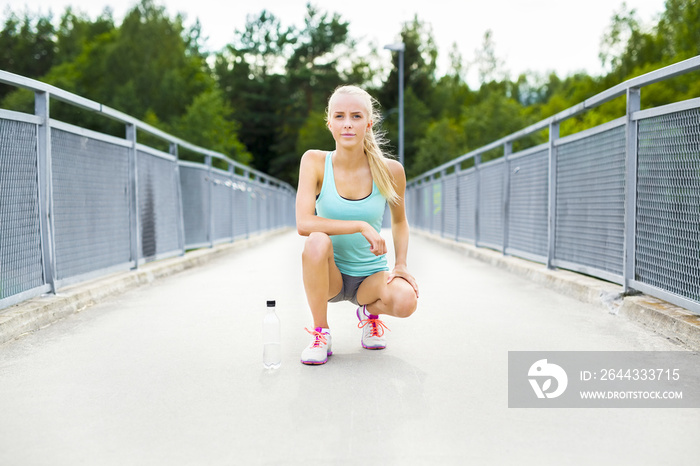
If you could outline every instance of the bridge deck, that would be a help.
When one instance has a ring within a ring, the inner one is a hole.
[[[300,253],[304,240],[291,232],[269,238],[266,245],[242,250],[98,304],[81,313],[0,347],[0,464],[201,465],[232,464],[430,464],[687,464],[698,459],[700,427],[698,409],[508,409],[507,363],[509,350],[680,350],[676,345],[635,323],[546,288],[508,272],[458,254],[419,236],[412,237],[409,264],[422,289],[418,312],[408,320],[387,319],[389,346],[385,351],[362,350],[353,307],[346,303],[330,306],[334,353],[327,365],[315,367],[300,365],[298,356],[310,338],[303,328],[311,325],[300,277]],[[281,369],[266,373],[261,366],[260,330],[265,300],[275,298],[282,323],[283,361]]]

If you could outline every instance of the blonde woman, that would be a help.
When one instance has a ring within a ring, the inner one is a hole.
[[[357,305],[358,326],[362,329],[361,345],[369,350],[386,348],[385,325],[378,316],[408,317],[417,309],[418,285],[406,267],[409,232],[404,203],[406,178],[400,162],[385,157],[381,149],[382,138],[372,129],[379,119],[374,100],[366,91],[354,86],[343,86],[335,90],[328,102],[327,123],[336,144],[335,151],[309,150],[302,156],[296,202],[296,220],[299,234],[307,237],[302,254],[303,280],[308,303],[312,314],[314,330],[306,329],[312,336],[311,343],[303,350],[301,362],[305,364],[324,364],[332,353],[327,311],[328,302],[350,301]],[[389,271],[386,258],[387,248],[380,232],[387,201],[390,207],[395,259],[394,269]]]

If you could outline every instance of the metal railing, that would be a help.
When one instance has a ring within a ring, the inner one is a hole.
[[[411,180],[407,186],[407,210],[412,227],[541,263],[590,275],[623,285],[625,292],[637,290],[700,313],[700,98],[640,111],[640,91],[642,87],[700,69],[699,56],[624,82],[558,114],[457,158]],[[565,138],[558,135],[561,122],[620,96],[626,96],[626,116]],[[514,153],[512,149],[515,141],[547,129],[550,135],[547,143]],[[482,164],[482,155],[500,147],[504,156]],[[465,161],[472,166],[464,170]]]
[[[35,96],[35,115],[0,109],[0,309],[46,292],[56,292],[60,287],[119,270],[136,268],[145,262],[184,254],[186,250],[228,242],[263,231],[294,225],[294,189],[286,183],[234,161],[222,154],[193,145],[118,111],[46,84],[0,70],[0,82],[33,91]],[[50,102],[55,99],[125,124],[125,138],[119,138],[50,119]],[[139,143],[136,136],[142,132],[163,141],[168,153]],[[178,149],[202,156],[203,163],[178,160]],[[220,159],[227,170],[214,167],[213,159]]]

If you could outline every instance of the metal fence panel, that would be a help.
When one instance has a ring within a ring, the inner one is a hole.
[[[642,282],[695,301],[700,301],[700,109],[696,109],[640,120],[638,130],[638,149],[636,266],[635,271],[636,279]]]
[[[279,193],[274,189],[270,189],[270,195],[272,199],[270,204],[267,209],[269,213],[270,219],[270,229],[276,229],[281,225],[281,221],[283,214],[281,210],[281,198]]]
[[[271,200],[270,191],[267,186],[260,186],[260,192],[261,196],[260,201],[260,225],[259,229],[262,231],[267,229],[269,227],[270,221],[269,209],[262,207],[264,206],[268,206]]]
[[[262,198],[262,194],[258,184],[256,183],[251,183],[251,192],[250,207],[248,210],[248,223],[250,227],[250,233],[257,233],[260,229],[260,214]]]
[[[0,119],[0,300],[44,285],[44,281],[39,214],[37,160],[37,127],[33,124]]]
[[[249,233],[249,217],[248,213],[250,201],[249,185],[241,179],[234,178],[233,186],[234,200],[234,216],[233,221],[234,233],[234,237],[246,237]]]
[[[277,203],[277,220],[275,228],[280,228],[286,225],[291,224],[295,224],[294,219],[290,219],[289,215],[293,210],[293,205],[289,203],[289,199],[287,193],[280,191],[276,191]],[[386,216],[390,219],[390,213]]]
[[[414,208],[416,213],[416,225],[427,230],[431,227],[427,219],[427,213],[429,208],[428,203],[426,192],[426,184],[422,184],[416,188],[417,195]]]
[[[421,212],[423,223],[425,227],[428,231],[432,231],[432,204],[433,202],[432,183],[427,183],[422,186],[421,199],[422,202],[421,207]]]
[[[444,213],[443,230],[443,236],[451,238],[456,238],[457,232],[458,213],[457,208],[457,174],[452,174],[446,176],[443,180],[443,184],[444,190],[442,200],[442,208]]]
[[[561,144],[557,150],[557,173],[555,247],[555,260],[589,267],[621,277],[623,272],[624,240],[625,186],[625,126],[615,128],[571,142]]]
[[[295,195],[291,194],[286,194],[286,208],[287,216],[286,225],[290,225],[294,226],[296,223],[295,216],[296,218],[295,210],[296,202]]]
[[[178,195],[178,185],[179,181],[176,176],[176,159],[166,154],[159,156],[139,150],[137,157],[138,165],[138,182],[140,241],[141,248],[140,257],[147,260],[166,256],[181,252]]]
[[[458,177],[459,189],[459,230],[458,239],[474,242],[476,238],[476,224],[475,220],[477,193],[477,174],[475,168],[471,168],[461,172]]]
[[[478,222],[479,236],[478,240],[480,244],[496,248],[502,248],[504,235],[503,218],[504,174],[505,164],[503,159],[491,162],[480,167],[479,202],[479,218]]]
[[[508,243],[507,252],[516,255],[521,252],[540,257],[546,261],[548,250],[548,149],[512,159],[511,165],[508,220]]]
[[[417,227],[417,218],[416,211],[417,199],[418,193],[416,189],[412,189],[407,187],[405,196],[406,198],[405,203],[409,225],[413,227]]]
[[[186,248],[193,248],[202,246],[208,244],[209,240],[208,233],[209,213],[209,197],[207,185],[208,173],[208,168],[205,166],[196,166],[180,163],[180,178],[182,194],[183,212],[185,239]]]
[[[440,233],[442,229],[442,179],[432,181],[431,197],[430,204],[430,218],[431,232],[436,233]]]
[[[99,270],[131,262],[130,204],[128,195],[129,177],[129,148],[53,128],[51,134],[55,239],[56,279],[61,280],[86,274]]]
[[[233,233],[233,208],[232,185],[230,177],[230,173],[218,170],[214,170],[211,181],[212,185],[212,194],[213,232],[213,242],[232,239]]]

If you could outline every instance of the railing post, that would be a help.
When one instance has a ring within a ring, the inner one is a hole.
[[[424,209],[424,205],[422,189],[423,182],[421,178],[415,182],[414,190],[415,189],[414,201],[415,205],[414,212],[414,221],[415,225],[425,231],[424,223],[421,214]]]
[[[213,186],[214,180],[213,176],[212,159],[211,155],[205,155],[205,163],[207,167],[207,174],[208,172],[206,187],[207,185],[207,195],[208,203],[207,216],[208,214],[207,223],[207,241],[212,249],[214,245],[214,225]]]
[[[41,234],[41,243],[44,280],[50,287],[52,293],[56,294],[56,275],[53,208],[52,170],[51,136],[50,121],[50,93],[35,91],[35,114],[41,118],[42,122],[38,128],[37,164],[39,211],[39,219]]]
[[[245,201],[246,211],[245,213],[246,217],[246,239],[250,238],[251,222],[250,214],[251,210],[251,206],[250,205],[252,201],[251,198],[252,194],[251,193],[252,191],[249,185],[250,177],[249,171],[244,169],[243,172],[243,176],[245,180],[245,189],[246,197]]]
[[[277,185],[275,193],[276,211],[275,218],[277,219],[275,227],[278,229],[285,226],[284,217],[283,197],[284,189],[282,185]]]
[[[270,183],[268,183],[268,180],[261,176],[260,181],[262,185],[263,193],[263,199],[262,208],[264,216],[264,224],[262,228],[261,226],[261,231],[268,231],[270,223],[270,213],[269,209],[270,199],[270,189],[271,191]]]
[[[184,212],[182,191],[180,178],[178,144],[171,142],[169,146],[169,153],[175,157],[175,176],[176,192],[177,200],[176,198],[178,213],[178,245],[182,251],[180,255],[184,255],[186,250],[186,243],[184,229]]]
[[[278,225],[278,221],[280,212],[278,198],[279,187],[273,183],[271,183],[272,187],[271,189],[273,205],[273,209],[271,212],[271,230],[277,229]]]
[[[434,227],[435,213],[435,194],[436,174],[430,175],[430,184],[429,203],[430,207],[429,214],[430,221],[429,228],[430,233],[433,234],[435,229]]]
[[[455,197],[454,201],[455,205],[455,241],[458,242],[459,241],[460,221],[460,180],[461,162],[456,164],[454,173],[455,177]]]
[[[429,231],[428,215],[429,211],[428,195],[427,190],[428,183],[424,177],[419,180],[419,184],[421,195],[421,200],[420,210],[421,216],[421,226],[425,232]]]
[[[130,210],[131,258],[134,263],[132,268],[137,269],[139,265],[140,237],[139,228],[140,230],[138,184],[137,141],[137,130],[135,125],[131,123],[126,123],[126,139],[131,142],[131,147],[129,151],[129,185],[130,197],[129,195]]]
[[[556,215],[557,159],[557,149],[555,143],[559,137],[560,123],[554,121],[549,124],[549,171],[548,194],[548,247],[547,268],[551,269],[554,268],[553,264],[555,252],[556,228]]]
[[[475,181],[475,198],[474,221],[475,234],[474,235],[474,243],[477,248],[478,246],[480,237],[479,232],[479,223],[480,211],[479,207],[480,203],[481,175],[481,171],[480,167],[481,161],[481,154],[476,154],[474,157]]]
[[[502,215],[503,235],[503,253],[505,256],[509,238],[509,222],[510,200],[510,184],[511,180],[510,173],[510,160],[509,158],[512,153],[512,148],[513,144],[511,140],[504,143],[504,176],[503,199],[503,211]]]
[[[445,228],[445,182],[446,170],[442,170],[440,173],[440,198],[441,220],[441,227],[440,236],[444,238]]]
[[[259,199],[257,207],[257,218],[256,233],[259,234],[265,231],[263,227],[266,221],[266,213],[265,208],[266,200],[264,182],[263,178],[260,175],[256,174],[254,178],[259,190]]]
[[[274,222],[274,214],[273,207],[275,203],[275,197],[274,193],[275,189],[272,181],[266,179],[265,183],[267,186],[267,196],[265,204],[266,204],[267,220],[267,231],[272,231]]]
[[[235,178],[235,165],[231,163],[228,164],[228,169],[231,182],[230,196],[231,198],[231,242],[235,242],[235,228],[236,216],[235,193],[236,192],[235,185],[236,185]]]
[[[636,242],[636,212],[637,190],[638,138],[638,124],[633,119],[633,114],[641,109],[641,93],[639,88],[627,88],[626,121],[626,164],[625,189],[626,193],[625,210],[625,227],[623,277],[623,292],[627,293],[630,288],[630,281],[634,280],[635,276]]]

